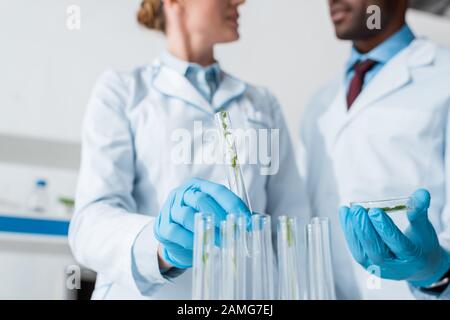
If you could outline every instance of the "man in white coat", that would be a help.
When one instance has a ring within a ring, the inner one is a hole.
[[[350,58],[344,69],[314,96],[303,114],[300,132],[300,170],[306,182],[313,213],[331,218],[333,227],[332,240],[335,275],[338,297],[350,299],[384,299],[445,298],[450,297],[448,252],[450,248],[450,158],[447,154],[450,141],[449,119],[450,115],[450,50],[427,39],[417,38],[405,22],[408,0],[329,0],[331,18],[338,38],[353,41],[353,46]],[[418,188],[425,188],[412,196],[414,211],[394,218],[395,226],[385,212],[378,210],[368,212],[362,207],[342,207],[339,215],[339,206],[357,201],[386,199],[408,195]],[[380,29],[374,19],[369,13],[380,13]],[[406,230],[404,235],[399,229]]]

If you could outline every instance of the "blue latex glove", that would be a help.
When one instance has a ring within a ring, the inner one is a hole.
[[[243,214],[250,218],[250,211],[239,197],[225,187],[211,182],[199,179],[192,179],[184,185],[172,191],[166,201],[155,223],[154,230],[155,236],[162,245],[162,257],[166,262],[175,267],[181,269],[186,269],[192,267],[194,230],[194,220],[196,212],[209,213],[214,215],[216,227],[216,241],[218,241],[220,222],[226,218],[227,213]]]
[[[403,235],[387,214],[380,209],[372,209],[368,212],[360,206],[349,207],[342,207],[340,211],[340,220],[351,252],[356,261],[366,269],[372,266],[380,267],[381,278],[396,280],[407,280],[415,287],[427,287],[439,280],[450,269],[449,254],[440,246],[437,235],[428,218],[428,210],[430,203],[430,194],[425,190],[418,190],[411,198],[407,215],[410,225]]]

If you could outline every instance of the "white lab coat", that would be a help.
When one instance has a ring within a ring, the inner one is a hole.
[[[317,93],[305,110],[300,129],[300,170],[306,184],[312,212],[317,215],[330,217],[334,227],[332,235],[333,258],[338,295],[342,298],[362,299],[406,299],[413,298],[406,282],[381,281],[377,290],[377,283],[352,259],[339,224],[338,209],[340,205],[347,205],[352,201],[377,200],[408,195],[421,187],[430,190],[432,197],[430,218],[440,237],[441,243],[446,249],[450,249],[450,190],[450,159],[447,153],[450,146],[449,118],[450,98],[450,51],[426,39],[418,39],[392,59],[367,86],[347,113],[346,90],[343,73]],[[402,218],[396,222],[403,228],[407,222]]]
[[[132,249],[137,237],[146,226],[152,225],[170,191],[194,176],[227,185],[226,170],[220,165],[197,163],[201,156],[200,134],[194,132],[194,121],[202,121],[204,129],[215,128],[214,113],[223,107],[230,112],[234,128],[272,128],[280,130],[279,169],[277,175],[261,175],[261,165],[245,165],[248,153],[246,148],[238,151],[253,211],[272,215],[274,224],[277,215],[309,215],[308,203],[302,190],[287,128],[277,101],[267,90],[254,87],[225,74],[211,104],[206,101],[184,77],[156,60],[153,66],[142,67],[130,72],[107,72],[98,81],[90,100],[84,125],[82,161],[76,200],[76,212],[70,225],[69,240],[74,255],[79,262],[99,273],[93,299],[191,299],[191,271],[187,272],[169,282],[160,273],[157,260],[157,241],[151,232],[147,248],[136,259],[147,259],[145,273],[147,288],[144,296],[138,287],[132,268]],[[176,133],[181,127],[192,133],[193,161],[187,164],[174,163],[172,153],[179,137]],[[207,149],[219,147],[210,143],[202,146]]]

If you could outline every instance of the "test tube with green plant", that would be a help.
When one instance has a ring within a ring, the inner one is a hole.
[[[251,213],[252,211],[253,213],[250,202],[238,157],[235,138],[232,131],[232,124],[229,113],[224,110],[220,110],[216,115],[216,125],[219,131],[224,155],[224,160],[227,165],[227,176],[230,190],[240,197],[248,207]]]
[[[302,298],[301,285],[306,285],[300,281],[301,273],[306,271],[301,269],[300,248],[298,228],[298,224],[296,218],[284,216],[278,217],[277,236],[278,274],[279,298],[283,300],[298,300]]]
[[[215,252],[215,230],[214,219],[212,214],[198,213],[195,215],[194,236],[193,267],[193,275],[192,298],[195,300],[210,300],[215,298],[215,285],[216,285],[214,272]]]
[[[225,300],[244,300],[247,298],[246,277],[246,260],[247,256],[246,251],[246,216],[230,213],[225,220],[221,222],[221,293],[221,298]]]

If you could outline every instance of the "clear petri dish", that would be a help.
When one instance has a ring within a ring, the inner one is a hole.
[[[411,197],[404,197],[400,198],[381,200],[376,201],[356,202],[351,202],[350,205],[351,206],[359,205],[367,210],[378,208],[388,213],[406,213],[410,208],[410,203]]]

